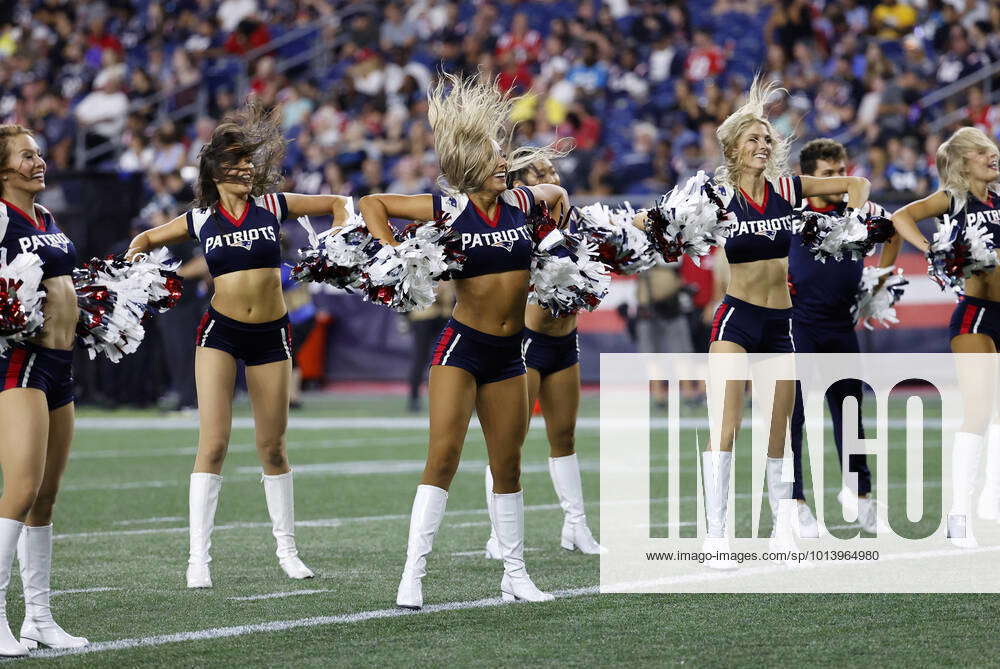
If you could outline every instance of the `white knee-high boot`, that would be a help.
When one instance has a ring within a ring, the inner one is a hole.
[[[526,569],[523,555],[524,549],[524,523],[523,490],[515,493],[503,494],[493,493],[493,523],[499,543],[504,569],[501,585],[501,594],[504,601],[524,600],[536,602],[553,600],[554,596],[539,590],[531,580]]]
[[[971,510],[972,505],[971,501],[981,453],[983,440],[981,435],[965,432],[956,432],[952,455],[952,504],[947,521],[947,532],[952,544],[960,548],[977,548],[978,544],[973,532]]]
[[[9,582],[13,559],[14,555],[23,526],[21,522],[5,518],[0,518],[0,656],[6,657],[23,656],[28,655],[28,649],[15,638],[10,630],[6,612],[6,592]]]
[[[422,606],[422,579],[426,574],[426,558],[431,553],[434,539],[443,518],[449,492],[435,486],[421,484],[417,488],[412,507],[407,548],[407,556],[397,594],[397,607],[419,610]]]
[[[772,513],[773,530],[770,542],[770,551],[798,551],[793,534],[797,511],[796,505],[797,501],[792,498],[792,492],[793,482],[782,481],[782,472],[784,465],[784,459],[767,457],[766,470],[769,501]]]
[[[295,579],[313,578],[314,574],[299,558],[294,536],[294,492],[292,471],[279,475],[262,475],[267,507],[272,524],[272,532],[277,544],[276,553],[281,567],[288,577]]]
[[[85,638],[71,635],[64,631],[54,620],[50,609],[52,546],[52,537],[53,529],[51,524],[43,527],[24,526],[18,542],[17,552],[21,575],[25,602],[25,616],[20,631],[21,643],[30,649],[43,645],[53,648],[75,648],[85,646],[90,642]]]
[[[485,555],[486,559],[501,560],[500,550],[495,528],[492,521],[493,515],[493,479],[490,466],[487,464],[485,468],[485,492],[487,509],[491,520],[490,525],[490,536],[485,547]]]
[[[1000,425],[991,424],[987,433],[986,452],[986,479],[984,487],[980,495],[978,505],[978,514],[980,518],[988,520],[1000,520]]]
[[[548,458],[550,476],[564,513],[564,521],[561,534],[561,547],[567,550],[576,549],[585,554],[598,554],[608,552],[594,538],[587,523],[584,506],[579,461],[576,453],[568,456]]]
[[[214,526],[215,515],[219,500],[223,476],[209,473],[192,473],[190,477],[189,500],[189,525],[190,529],[189,544],[189,559],[186,578],[188,588],[211,588],[212,584],[209,566],[210,560],[211,537]]]
[[[726,533],[726,520],[731,471],[732,453],[725,451],[704,451],[702,455],[702,470],[707,528],[707,537],[703,544],[703,553],[714,555],[712,559],[706,560],[705,564],[710,568],[721,570],[732,570],[738,568],[738,563],[726,556],[716,560],[714,556],[719,553],[729,553],[729,545]]]

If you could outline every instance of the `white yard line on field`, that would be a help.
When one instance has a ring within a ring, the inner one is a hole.
[[[283,598],[308,595],[331,592],[333,590],[325,589],[311,589],[307,590],[301,590],[263,594],[257,595],[228,597],[227,600],[238,601],[255,601],[262,600]]]
[[[322,616],[207,629],[171,634],[96,642],[82,648],[66,649],[47,649],[31,653],[32,658],[53,658],[65,656],[154,647],[193,641],[206,641],[255,634],[340,624],[348,624],[413,615],[428,615],[441,612],[478,609],[506,605],[498,597],[428,605],[418,612],[394,608],[373,610],[330,616]],[[782,564],[723,572],[706,571],[643,582],[619,584],[620,589],[640,590],[646,588],[727,580],[780,572],[790,569]],[[879,560],[902,560],[953,557],[957,554],[956,549],[936,549],[925,551],[884,555]],[[552,592],[559,600],[598,594],[600,589],[597,585]],[[1000,546],[960,551],[962,555],[1000,551]],[[830,562],[817,565],[813,569],[834,568],[847,564]]]
[[[424,437],[411,437],[389,436],[376,434],[368,437],[315,440],[294,439],[289,442],[288,447],[290,451],[300,450],[350,448],[381,446],[392,447],[400,444],[423,443]],[[142,448],[126,449],[79,450],[71,452],[70,459],[101,459],[142,458],[164,456],[194,456],[197,450],[196,446],[183,446],[146,449]],[[228,453],[252,453],[257,451],[254,444],[236,443],[228,445]]]
[[[301,430],[363,429],[426,431],[429,427],[428,418],[390,417],[355,418],[333,417],[322,418],[289,417],[288,429]],[[76,419],[75,430],[130,430],[134,431],[198,429],[197,418],[162,418],[158,417],[140,418],[85,417]],[[686,417],[679,420],[681,429],[707,429],[709,419],[700,417]],[[577,420],[577,430],[595,430],[600,428],[600,419],[596,417],[582,417]],[[255,426],[251,417],[234,417],[232,424],[233,429],[251,429]],[[907,420],[900,418],[888,419],[888,428],[904,428]],[[650,421],[653,428],[667,428],[667,418],[655,418]],[[532,428],[545,429],[542,417],[533,417],[531,423]],[[929,419],[924,422],[925,427],[940,427],[940,419]],[[478,429],[480,425],[477,418],[473,417],[469,427]],[[744,421],[746,427],[750,421]]]
[[[478,550],[452,552],[450,555],[454,557],[485,557],[485,549],[480,549]],[[532,552],[541,551],[541,548],[533,547],[524,548],[524,552]]]
[[[51,596],[55,596],[73,594],[82,594],[122,590],[125,588],[115,587],[93,587],[91,588],[68,589],[62,590],[55,590],[51,592]]]
[[[148,524],[166,522],[172,522],[184,520],[184,517],[172,516],[167,516],[165,517],[157,517],[141,519],[135,519],[114,521],[113,525],[133,525]]]
[[[53,540],[84,539],[119,536],[180,533],[189,531],[187,526],[117,530],[107,530],[60,534],[53,535]],[[353,516],[295,521],[296,527],[338,527],[349,524],[391,521],[407,521],[411,518],[409,513],[403,514],[389,514],[357,517]],[[215,531],[239,529],[271,528],[271,522],[237,522],[217,525]],[[446,510],[444,516],[451,517],[486,514],[485,508],[474,509]],[[560,504],[525,505],[525,511],[546,511],[560,509]],[[736,493],[734,497],[742,499],[752,498],[750,493]],[[940,482],[925,482],[925,487],[933,488],[942,486]],[[823,490],[827,494],[839,492],[840,487],[831,487]],[[593,500],[585,503],[589,507],[599,507],[600,502]],[[681,501],[694,501],[696,496],[681,496]],[[904,487],[905,483],[893,483],[888,487],[895,488]],[[656,500],[652,503],[662,504],[664,500]]]

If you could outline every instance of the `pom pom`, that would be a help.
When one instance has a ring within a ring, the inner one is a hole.
[[[872,320],[887,328],[899,322],[894,306],[902,297],[905,287],[909,282],[904,278],[902,268],[893,272],[893,267],[880,268],[874,267],[864,267],[859,285],[855,304],[852,310],[855,322],[860,321],[866,329],[873,330]]]
[[[427,308],[434,303],[436,282],[447,277],[451,272],[460,270],[466,258],[461,250],[460,235],[450,227],[450,216],[445,215],[438,220],[408,225],[398,237],[398,246],[382,246],[365,269],[364,296],[366,300],[386,306],[398,312],[405,312]]]
[[[611,270],[619,274],[630,275],[645,271],[654,266],[656,262],[654,250],[649,238],[640,230],[633,225],[635,213],[627,202],[622,208],[614,209],[600,203],[595,203],[575,210],[578,215],[576,226],[577,231],[589,241],[596,245],[598,256]]]
[[[843,216],[831,216],[823,213],[807,210],[797,210],[798,214],[797,230],[800,234],[803,242],[818,261],[823,262],[830,258],[839,261],[846,256],[854,260],[858,260],[872,253],[877,245],[888,241],[894,235],[894,227],[890,219],[883,216],[876,216],[857,211],[848,210]]]
[[[41,258],[35,253],[20,253],[8,264],[0,264],[0,353],[6,351],[12,344],[31,338],[40,332],[44,324],[44,314],[43,310],[46,293],[41,285],[43,273]]]
[[[300,249],[300,259],[291,272],[291,277],[300,282],[313,282],[326,283],[349,292],[362,292],[365,285],[364,275],[366,267],[383,245],[371,235],[360,215],[357,215],[344,226],[336,228],[317,236],[308,225],[308,219],[299,219],[310,234],[310,247]]]
[[[955,218],[945,215],[938,229],[935,233],[927,255],[928,259],[928,273],[943,289],[947,286],[960,292],[964,286],[965,279],[975,274],[990,271],[998,264],[990,232],[982,225],[975,223],[959,226]]]
[[[179,260],[173,258],[166,248],[160,248],[148,254],[137,254],[133,259],[130,266],[122,266],[119,271],[125,273],[146,292],[148,309],[156,313],[162,313],[176,306],[182,297],[182,280],[176,271],[180,264]]]
[[[181,280],[175,270],[180,262],[169,259],[169,255],[164,249],[150,254],[138,254],[131,263],[120,257],[93,259],[74,271],[72,276],[80,312],[77,334],[81,345],[93,360],[101,353],[114,363],[120,361],[121,357],[137,350],[145,335],[144,322],[148,313],[161,313],[176,305],[181,296]]]
[[[535,214],[539,219],[536,229],[545,231],[533,252],[531,268],[531,290],[528,300],[547,310],[556,318],[570,316],[582,310],[593,311],[607,294],[610,284],[610,275],[607,266],[601,261],[597,245],[578,234],[560,233],[549,215],[543,203]],[[554,235],[559,235],[559,244],[547,248],[543,243]]]
[[[718,246],[733,228],[733,218],[729,216],[708,177],[702,170],[690,178],[682,188],[677,186],[661,197],[649,212],[646,227],[650,243],[666,262],[675,262],[683,254],[689,255],[696,264],[700,264],[700,258],[708,254],[712,246]]]

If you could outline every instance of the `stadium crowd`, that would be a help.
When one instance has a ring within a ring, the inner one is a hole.
[[[15,0],[0,19],[0,117],[41,130],[53,169],[74,167],[78,131],[87,147],[114,148],[87,159],[100,167],[148,173],[151,200],[162,195],[160,180],[193,164],[216,119],[241,102],[240,81],[267,103],[281,103],[290,147],[286,168],[292,190],[307,193],[331,192],[358,196],[382,190],[413,194],[431,189],[436,174],[423,94],[437,67],[453,71],[481,68],[498,75],[503,86],[528,95],[515,111],[518,142],[546,143],[559,136],[575,136],[579,147],[560,167],[571,194],[656,194],[698,169],[713,168],[719,159],[713,130],[732,109],[758,67],[781,80],[792,94],[782,104],[779,127],[804,139],[820,135],[851,138],[856,170],[872,179],[875,190],[922,191],[933,185],[932,156],[942,134],[929,131],[928,119],[954,109],[955,100],[928,110],[919,103],[924,93],[953,82],[1000,58],[1000,3],[971,0],[813,0],[684,2],[617,0],[581,3],[558,0],[479,2],[339,2],[328,0],[114,0],[81,4],[66,0]],[[976,89],[957,123],[972,122],[995,136],[1000,130],[996,108]],[[319,58],[301,58],[318,45]]]
[[[21,123],[38,131],[52,173],[77,170],[142,174],[146,192],[136,228],[159,224],[187,208],[199,152],[218,120],[250,94],[280,107],[289,146],[285,167],[287,191],[358,196],[385,191],[408,194],[434,191],[438,168],[427,118],[425,92],[437,69],[469,73],[479,68],[498,77],[502,87],[526,96],[515,106],[516,143],[546,144],[559,137],[574,136],[577,148],[557,165],[564,185],[574,197],[626,196],[646,201],[701,169],[712,170],[721,162],[715,128],[734,110],[758,69],[781,81],[791,94],[775,102],[775,127],[804,141],[819,136],[837,137],[851,149],[851,172],[869,178],[878,197],[902,199],[935,188],[934,154],[943,137],[960,125],[975,124],[994,137],[1000,136],[1000,116],[990,97],[999,77],[987,77],[963,94],[925,104],[925,95],[993,65],[1000,57],[1000,2],[994,0],[717,0],[710,2],[619,0],[578,2],[563,0],[464,2],[421,0],[382,2],[322,0],[108,0],[81,4],[70,0],[17,0],[0,4],[0,121]],[[207,296],[194,275],[189,293],[198,295],[197,313]],[[953,120],[934,130],[931,122],[946,115]]]

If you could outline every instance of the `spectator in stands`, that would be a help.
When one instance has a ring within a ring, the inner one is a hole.
[[[528,15],[523,12],[517,12],[513,17],[510,30],[501,36],[496,45],[496,55],[500,57],[510,53],[514,63],[518,66],[528,65],[536,61],[542,49],[542,37],[537,31],[530,28]]]
[[[408,48],[412,46],[416,39],[417,33],[417,27],[413,22],[403,15],[402,11],[397,3],[389,3],[385,9],[385,15],[381,23],[379,30],[380,44],[383,51],[389,51],[398,47]]]
[[[893,157],[885,172],[889,190],[919,194],[923,194],[929,191],[929,176],[925,167],[919,164],[915,145],[908,141],[904,142],[894,139],[889,142],[888,149],[889,155]]]
[[[713,43],[711,35],[707,30],[698,30],[694,32],[692,48],[688,53],[685,63],[684,74],[688,81],[698,83],[709,77],[715,77],[722,73],[727,59],[722,48]]]
[[[128,111],[128,99],[120,89],[120,81],[115,73],[104,70],[95,80],[94,90],[84,97],[76,107],[75,113],[77,121],[86,129],[86,147],[90,149],[116,141],[123,129]]]

